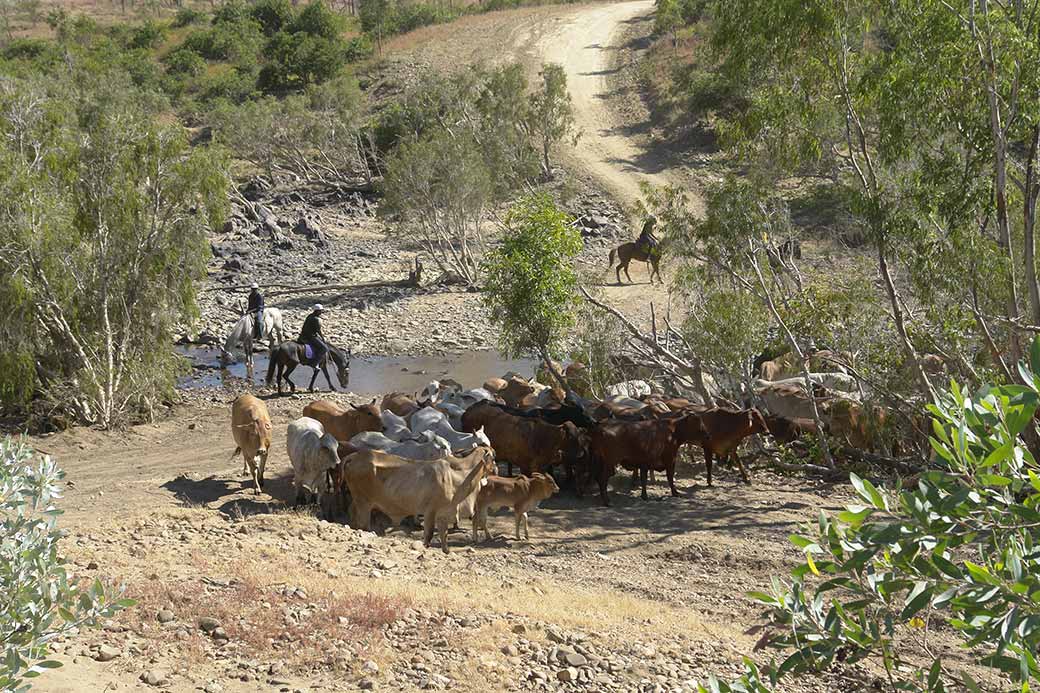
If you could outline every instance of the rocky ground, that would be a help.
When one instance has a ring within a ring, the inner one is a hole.
[[[267,305],[282,309],[289,334],[295,336],[313,303],[322,303],[328,311],[323,319],[326,333],[334,343],[357,354],[428,354],[492,348],[495,335],[480,309],[480,295],[454,283],[441,280],[442,275],[416,243],[405,235],[387,234],[397,226],[378,216],[376,200],[354,193],[303,190],[269,191],[254,182],[245,189],[257,213],[251,216],[242,205],[234,205],[225,228],[211,239],[212,259],[200,298],[201,320],[182,334],[181,344],[214,344],[221,343],[239,315],[251,281],[259,282],[267,297]],[[568,197],[562,206],[575,218],[586,246],[578,261],[585,273],[604,275],[608,250],[631,234],[620,209],[599,191],[582,183],[577,194]],[[393,282],[406,280],[417,253],[425,260],[421,287],[392,286]],[[567,173],[560,171],[556,183],[546,188],[558,192],[567,181]]]

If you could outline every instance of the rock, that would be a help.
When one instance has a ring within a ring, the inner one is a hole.
[[[578,680],[578,670],[572,667],[568,667],[558,671],[556,677],[560,682],[573,682]]]
[[[526,626],[523,624],[517,624],[512,627],[512,632],[516,634],[526,634],[527,630]]]
[[[96,570],[99,568],[99,564],[95,561],[91,561],[87,564],[86,569],[89,570]]]
[[[581,667],[587,665],[587,658],[580,654],[573,652],[567,654],[563,656],[564,661],[571,667]]]
[[[566,642],[565,636],[559,631],[555,629],[549,629],[546,634],[547,639],[552,642],[562,644]]]
[[[163,609],[158,612],[156,618],[159,623],[167,623],[175,621],[176,619],[175,613],[167,609]]]
[[[220,623],[217,619],[210,617],[203,617],[199,619],[198,624],[201,630],[205,632],[210,633],[220,627]]]
[[[366,673],[374,674],[378,673],[379,669],[377,663],[371,660],[367,660],[363,665],[362,668]]]
[[[204,693],[223,693],[223,687],[219,683],[215,682],[211,682],[204,687]]]
[[[291,231],[296,234],[304,237],[320,246],[327,246],[328,242],[320,228],[314,221],[302,215]]]
[[[376,682],[373,680],[368,678],[364,678],[359,683],[359,688],[362,690],[375,690],[377,686]]]
[[[246,272],[250,270],[248,263],[238,257],[230,257],[224,262],[222,269],[233,272]]]
[[[107,645],[103,645],[99,647],[94,659],[100,662],[108,662],[118,657],[123,653],[120,649]]]
[[[510,644],[505,646],[501,648],[502,653],[509,657],[518,656],[519,654],[518,648],[515,646]]]
[[[157,686],[164,685],[167,681],[167,674],[161,670],[153,669],[145,672],[141,675],[140,680],[145,683],[152,686]]]
[[[229,638],[224,628],[219,626],[213,630],[211,634],[211,637],[216,640],[228,640]]]

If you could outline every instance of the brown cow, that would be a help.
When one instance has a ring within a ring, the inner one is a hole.
[[[264,484],[264,473],[272,439],[272,425],[265,403],[249,393],[235,399],[232,405],[232,434],[237,446],[232,455],[232,459],[241,452],[243,459],[243,473],[248,469],[254,485],[255,493],[259,494]]]
[[[713,457],[717,456],[721,462],[729,458],[735,462],[745,483],[750,484],[750,478],[736,451],[741,441],[750,435],[768,432],[768,426],[762,414],[756,409],[736,410],[720,408],[708,408],[696,405],[688,409],[699,417],[708,435],[708,442],[702,445],[706,466],[707,485],[712,486],[712,471]]]
[[[828,411],[829,419],[829,432],[836,438],[845,440],[854,448],[866,451],[875,452],[884,448],[884,434],[887,418],[886,410],[878,405],[867,408],[860,404],[850,400],[837,398],[832,402]]]
[[[678,450],[685,443],[707,444],[708,436],[698,414],[688,413],[672,417],[639,421],[602,421],[590,434],[590,452],[599,475],[600,496],[605,506],[610,504],[607,494],[607,482],[618,466],[631,470],[639,470],[642,489],[641,498],[647,499],[646,483],[648,471],[666,471],[672,496],[680,495],[674,484],[674,473]]]
[[[775,415],[764,415],[769,434],[780,443],[790,443],[806,435],[815,435],[818,431],[815,421],[810,418],[791,418]]]
[[[352,410],[345,410],[334,403],[324,400],[317,400],[305,406],[303,415],[319,421],[323,426],[325,432],[332,434],[337,440],[343,443],[349,442],[352,437],[363,431],[382,431],[383,427],[379,411],[374,398],[371,403],[359,406],[351,404]]]
[[[400,392],[393,392],[384,396],[381,405],[381,410],[388,410],[400,417],[408,417],[420,408],[415,398]]]
[[[538,393],[539,388],[528,381],[518,376],[512,376],[506,380],[506,387],[502,388],[496,393],[503,401],[507,405],[513,407],[519,407],[523,405],[525,399],[529,400]]]
[[[487,478],[487,485],[479,491],[472,520],[473,536],[474,543],[478,541],[479,529],[483,528],[487,539],[492,538],[487,526],[487,511],[507,507],[512,508],[515,516],[515,536],[518,541],[522,524],[525,539],[529,539],[528,522],[528,511],[534,509],[540,501],[546,499],[559,491],[559,487],[551,476],[536,472],[529,478],[524,476],[514,477],[491,476]]]
[[[586,457],[586,442],[583,435],[575,425],[569,421],[559,425],[554,425],[535,417],[516,416],[487,401],[481,401],[471,406],[462,416],[462,430],[471,433],[482,427],[495,450],[498,458],[508,461],[508,474],[512,475],[512,465],[516,464],[525,475],[547,471],[557,464],[562,463],[567,467],[569,477],[574,480],[576,470],[584,468]]]

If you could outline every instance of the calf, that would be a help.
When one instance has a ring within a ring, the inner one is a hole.
[[[464,457],[446,456],[434,461],[413,461],[376,451],[360,451],[347,458],[343,474],[352,499],[352,525],[359,529],[368,529],[372,511],[377,509],[389,516],[393,525],[398,525],[405,517],[422,515],[424,522],[424,545],[430,546],[435,528],[439,530],[442,550],[448,553],[447,532],[449,521],[456,516],[458,506],[485,483],[485,478],[494,472],[494,450],[482,446]]]
[[[245,394],[235,399],[232,405],[232,434],[237,446],[232,455],[232,459],[241,452],[243,459],[243,473],[248,469],[254,485],[255,494],[259,494],[264,484],[264,473],[272,439],[272,426],[267,408],[264,402],[249,394]]]
[[[674,473],[678,450],[684,443],[707,443],[708,435],[699,417],[691,412],[672,417],[639,421],[614,421],[602,422],[591,432],[589,446],[594,465],[598,469],[600,493],[604,505],[610,505],[607,493],[607,482],[618,466],[631,470],[639,470],[642,489],[641,496],[645,501],[648,497],[646,488],[647,474],[651,471],[665,471],[672,495],[680,495],[674,484]]]
[[[332,435],[340,442],[347,442],[358,433],[365,431],[382,431],[383,426],[379,410],[374,399],[371,403],[360,406],[352,404],[350,410],[343,409],[336,404],[325,400],[317,400],[307,405],[302,412],[304,416],[320,422],[326,432]]]
[[[559,491],[559,487],[551,476],[536,472],[530,477],[508,477],[492,476],[487,479],[487,485],[480,490],[477,496],[475,510],[472,518],[473,538],[474,544],[478,541],[479,529],[483,528],[487,540],[491,538],[487,525],[487,515],[489,510],[508,507],[513,509],[515,517],[515,536],[518,541],[522,524],[525,539],[529,539],[528,522],[528,511],[536,508],[538,503]]]
[[[316,494],[319,507],[321,507],[323,495],[328,492],[329,474],[337,465],[339,461],[338,453],[339,443],[334,436],[325,432],[320,421],[307,417],[302,417],[289,424],[287,431],[287,451],[293,468],[294,476],[295,501],[298,505],[302,500],[304,488],[308,488]]]

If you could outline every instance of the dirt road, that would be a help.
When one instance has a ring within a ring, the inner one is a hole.
[[[577,125],[583,134],[572,154],[574,161],[626,204],[631,206],[640,196],[640,183],[661,185],[672,181],[661,157],[634,134],[635,124],[621,122],[611,104],[613,88],[610,77],[618,71],[617,53],[625,48],[621,45],[621,28],[652,12],[655,4],[650,0],[585,7],[564,20],[560,25],[539,40],[537,47],[544,60],[561,64],[567,72],[569,89],[573,100]]]

